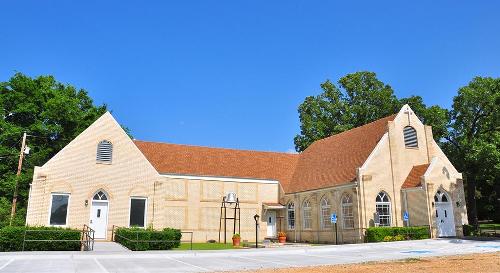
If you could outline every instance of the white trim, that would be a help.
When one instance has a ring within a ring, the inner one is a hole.
[[[377,152],[381,149],[383,142],[387,140],[388,138],[388,132],[386,132],[379,141],[366,160],[363,164],[360,169],[363,170],[367,167],[370,162]]]
[[[187,179],[200,180],[211,181],[232,182],[253,183],[273,184],[277,184],[280,182],[276,180],[257,179],[243,178],[229,177],[207,176],[184,175],[182,174],[160,174],[161,176],[170,178],[179,179]]]
[[[58,192],[52,192],[51,194],[49,210],[48,217],[48,226],[61,227],[67,227],[68,225],[69,214],[70,206],[71,195],[70,193]],[[65,223],[64,225],[53,225],[50,223],[53,200],[53,196],[55,195],[64,195],[68,196],[68,200],[66,216]]]
[[[147,226],[147,220],[148,202],[148,197],[140,196],[130,196],[129,201],[129,205],[128,222],[128,227],[130,227],[131,205],[132,198],[133,199],[144,199],[145,201],[144,218],[144,226],[139,228],[144,228],[144,230]]]
[[[431,161],[431,163],[427,169],[423,176],[425,178],[423,179],[428,178],[428,175],[429,177],[432,170],[437,163],[437,161],[440,159],[437,157],[433,157]]]

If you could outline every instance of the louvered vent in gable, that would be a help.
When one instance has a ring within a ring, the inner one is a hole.
[[[97,155],[96,159],[98,163],[111,163],[112,161],[112,153],[113,147],[112,143],[106,140],[100,141],[97,147]]]
[[[416,148],[418,148],[418,143],[417,134],[416,130],[412,127],[410,126],[406,126],[403,131],[404,135],[404,137],[405,147]]]

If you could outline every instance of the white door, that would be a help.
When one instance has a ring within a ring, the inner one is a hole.
[[[438,232],[438,237],[447,237],[456,236],[454,218],[452,207],[452,202],[435,202],[436,212],[436,221]]]
[[[95,230],[95,239],[106,239],[106,234],[108,215],[108,202],[98,201],[93,201],[92,204],[91,214],[90,221],[90,227]]]
[[[276,237],[276,212],[274,211],[268,211],[266,215],[267,217],[267,237]]]

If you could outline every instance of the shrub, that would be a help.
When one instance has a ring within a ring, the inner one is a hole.
[[[26,230],[30,230],[26,234],[26,240],[78,240],[65,242],[57,241],[53,242],[49,241],[29,241],[25,242],[24,250],[29,251],[79,251],[81,247],[80,241],[81,237],[80,231],[66,228],[54,227],[33,227],[7,226],[0,229],[0,252],[13,251],[23,251],[23,242]]]
[[[394,237],[392,236],[385,236],[383,239],[384,242],[389,242],[394,240]]]
[[[232,237],[232,239],[240,239],[241,237],[239,233],[235,233]]]
[[[377,242],[386,241],[386,236],[395,237],[397,238],[391,238],[391,240],[412,240],[425,239],[429,238],[429,232],[428,227],[371,227],[366,230],[366,242]]]
[[[464,224],[463,227],[463,235],[466,236],[477,236],[479,235],[479,231],[475,229],[473,225],[468,225]]]
[[[152,228],[144,229],[134,227],[132,228],[118,228],[115,233],[115,241],[121,244],[131,250],[137,251],[150,250],[166,250],[178,247],[180,246],[181,234],[180,230],[170,228],[166,228],[160,231],[153,230]]]

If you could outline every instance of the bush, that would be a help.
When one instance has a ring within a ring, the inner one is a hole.
[[[479,231],[475,229],[473,225],[465,225],[464,223],[463,228],[463,235],[466,236],[479,236]]]
[[[178,247],[180,246],[181,234],[180,230],[170,228],[166,228],[160,231],[157,231],[150,228],[146,229],[136,228],[118,228],[115,233],[115,241],[121,244],[131,250],[137,251],[150,250],[167,250]]]
[[[25,234],[25,230],[29,230],[26,234],[26,240],[77,240],[79,241],[62,242],[58,241],[54,242],[46,241],[29,241],[25,242],[24,251],[79,251],[81,247],[80,241],[81,235],[80,231],[71,229],[55,227],[33,227],[7,226],[0,229],[0,252],[13,251],[23,251],[23,242]]]
[[[411,240],[425,239],[429,238],[429,232],[428,227],[371,227],[366,230],[366,238],[367,242],[375,242],[388,241],[390,238],[390,241]]]

